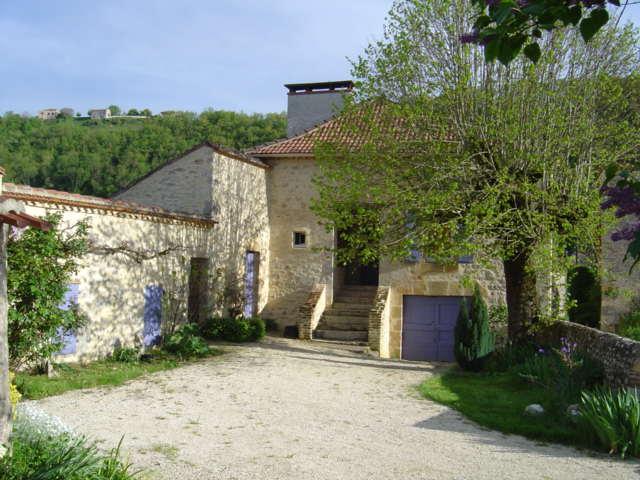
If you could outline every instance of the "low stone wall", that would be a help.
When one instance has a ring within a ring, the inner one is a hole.
[[[578,324],[569,322],[558,321],[539,334],[538,338],[541,342],[559,346],[561,338],[566,338],[571,342],[577,343],[579,349],[604,365],[606,382],[613,386],[640,386],[640,342]]]
[[[300,308],[299,314],[300,318],[298,323],[299,333],[299,338],[305,340],[311,340],[313,331],[317,326],[320,319],[326,307],[326,299],[327,286],[324,284],[319,284],[314,286],[305,303]]]
[[[369,314],[368,335],[368,340],[370,349],[379,353],[380,357],[389,358],[389,339],[390,307],[389,296],[390,288],[386,286],[380,286],[377,290],[373,305]]]

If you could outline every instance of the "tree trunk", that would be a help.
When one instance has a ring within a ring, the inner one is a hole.
[[[503,261],[506,287],[506,295],[508,311],[508,335],[510,340],[517,342],[523,340],[530,332],[531,327],[535,324],[538,318],[537,292],[536,289],[536,275],[526,269],[529,258],[529,252],[524,251],[513,257]]]
[[[8,339],[8,325],[7,312],[8,308],[7,291],[7,256],[6,245],[8,232],[8,228],[5,224],[0,224],[0,459],[10,448],[10,436],[12,428],[12,407],[10,399],[9,368]]]

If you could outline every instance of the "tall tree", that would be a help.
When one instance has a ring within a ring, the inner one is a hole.
[[[545,31],[551,31],[561,28],[577,28],[585,41],[590,41],[609,20],[610,16],[606,6],[621,6],[620,0],[475,0],[472,2],[478,10],[472,31],[460,37],[462,42],[475,43],[483,47],[486,60],[491,61],[497,59],[504,64],[508,64],[521,52],[534,63],[540,58],[541,52],[539,41]],[[616,15],[621,15],[629,0],[625,0],[623,10]]]
[[[548,290],[554,291],[557,277],[551,273],[566,270],[566,250],[579,248],[583,252],[595,252],[606,222],[599,211],[599,190],[606,164],[629,155],[638,143],[638,134],[628,123],[628,103],[616,78],[628,76],[638,67],[637,34],[630,26],[620,29],[611,24],[587,45],[575,32],[556,31],[542,37],[543,53],[536,65],[520,57],[507,66],[485,62],[480,47],[460,43],[457,38],[473,25],[473,10],[466,0],[420,1],[396,1],[388,17],[384,39],[369,46],[353,67],[360,88],[343,117],[344,128],[363,139],[359,148],[337,142],[318,144],[317,151],[321,173],[316,180],[320,193],[314,207],[330,228],[350,231],[338,256],[406,258],[416,250],[435,259],[450,260],[461,254],[475,253],[478,258],[501,258],[505,271],[510,336],[518,338],[545,317],[536,294],[537,279],[546,278]]]

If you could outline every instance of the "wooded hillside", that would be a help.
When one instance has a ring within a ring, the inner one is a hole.
[[[68,118],[47,121],[8,113],[0,118],[0,163],[7,171],[6,181],[100,196],[109,196],[164,162],[173,158],[196,144],[207,140],[228,147],[240,150],[286,136],[286,117],[285,113],[253,114],[209,110],[199,114],[183,112],[143,119],[121,119],[99,120]]]

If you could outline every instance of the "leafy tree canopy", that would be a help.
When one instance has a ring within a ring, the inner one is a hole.
[[[0,158],[7,171],[7,179],[14,182],[101,196],[109,196],[151,170],[197,144],[206,140],[236,149],[243,149],[285,136],[287,117],[283,114],[248,114],[223,111],[208,110],[198,115],[185,112],[139,120],[135,119],[116,119],[108,121],[97,121],[86,119],[66,118],[44,122],[36,118],[25,118],[9,112],[0,118]],[[142,115],[151,114],[143,109]]]
[[[607,221],[600,212],[600,189],[606,164],[632,156],[638,143],[638,123],[620,78],[629,77],[638,68],[637,33],[632,27],[609,25],[588,44],[572,31],[555,31],[543,37],[542,55],[536,65],[520,57],[507,66],[485,62],[480,47],[458,43],[458,36],[472,27],[474,13],[470,3],[463,0],[424,1],[408,0],[396,3],[389,16],[384,39],[369,46],[353,68],[359,87],[352,105],[347,106],[360,120],[350,127],[365,132],[370,140],[359,150],[337,142],[317,145],[321,174],[316,180],[320,192],[314,208],[330,227],[346,232],[340,256],[405,259],[416,252],[435,259],[450,260],[474,252],[477,257],[502,259],[506,275],[510,336],[519,337],[544,316],[536,292],[536,274],[545,274],[550,292],[557,291],[552,273],[566,271],[568,259],[564,252],[572,248],[595,255]],[[374,108],[381,100],[386,108]]]
[[[620,6],[620,0],[472,0],[478,12],[471,31],[460,36],[461,41],[483,46],[486,61],[498,60],[506,66],[521,52],[533,62],[537,62],[541,55],[541,40],[543,33],[562,28],[577,27],[584,41],[590,41],[611,18],[606,5]]]

